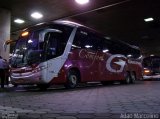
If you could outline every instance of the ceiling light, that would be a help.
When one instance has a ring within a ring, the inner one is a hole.
[[[23,24],[25,21],[21,19],[15,19],[14,22],[19,24]]]
[[[147,18],[143,20],[146,22],[150,22],[154,20],[153,18]]]
[[[35,12],[31,14],[31,18],[32,17],[36,19],[39,19],[43,17],[43,15],[42,14],[38,12]]]
[[[85,4],[86,4],[90,1],[88,0],[75,0],[77,3],[82,5]]]

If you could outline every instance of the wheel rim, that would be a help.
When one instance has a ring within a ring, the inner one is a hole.
[[[129,84],[131,81],[131,77],[129,73],[127,73],[125,81],[126,84]]]
[[[126,81],[127,84],[130,83],[130,79],[129,76],[127,76]]]
[[[133,83],[136,79],[135,75],[133,73],[131,76],[132,78]]]
[[[72,85],[76,85],[77,83],[77,77],[75,75],[71,75],[70,77],[70,81]]]

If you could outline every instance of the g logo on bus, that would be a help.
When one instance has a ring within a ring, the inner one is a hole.
[[[109,57],[106,63],[106,67],[108,71],[115,73],[117,73],[122,72],[126,63],[127,62],[121,59],[119,59],[120,58],[126,59],[127,58],[123,55],[117,54],[115,55],[113,55]],[[116,58],[118,58],[118,59],[119,60],[115,62],[112,62],[114,63],[120,66],[119,70],[114,69],[111,67],[112,61]]]

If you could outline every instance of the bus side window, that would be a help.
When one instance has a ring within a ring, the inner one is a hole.
[[[95,41],[91,35],[89,38],[88,36],[88,39],[84,41],[84,44],[83,44],[85,48],[93,50],[95,50],[95,48],[94,41]]]
[[[129,52],[126,45],[123,44],[117,41],[118,42],[113,42],[112,48],[113,46],[112,50],[112,54],[120,54],[126,56],[128,53],[129,55]]]
[[[39,49],[42,50],[44,49],[44,42],[40,42],[39,45]]]
[[[83,48],[85,48],[84,44],[85,46],[84,42],[87,41],[88,37],[88,34],[87,33],[80,30],[79,29],[76,33],[75,37],[73,42],[72,49]]]
[[[60,39],[57,39],[56,35],[57,37],[57,33],[52,32],[48,32],[48,34],[47,32],[45,36],[46,46],[46,56],[47,54],[46,58],[49,59],[56,57],[58,55],[58,51],[57,53],[58,50],[58,46],[59,42]]]
[[[89,43],[91,47],[89,48],[96,51],[101,49],[100,46],[101,38],[95,33],[90,33],[88,40],[88,45]]]
[[[102,52],[105,53],[111,53],[112,51],[112,49],[115,49],[111,46],[113,45],[111,41],[104,38],[101,38],[100,47]]]

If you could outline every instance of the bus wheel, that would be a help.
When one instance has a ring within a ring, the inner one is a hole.
[[[67,78],[67,83],[65,85],[66,88],[71,89],[76,87],[78,83],[79,79],[79,76],[77,72],[73,70],[72,70],[70,71],[69,72]]]
[[[126,75],[125,80],[121,82],[124,84],[130,84],[131,82],[131,77],[129,72],[127,72]]]
[[[44,91],[45,89],[46,91],[49,86],[49,84],[37,84],[37,86],[40,90]]]
[[[131,72],[131,83],[135,83],[136,79],[136,74],[133,72]]]

